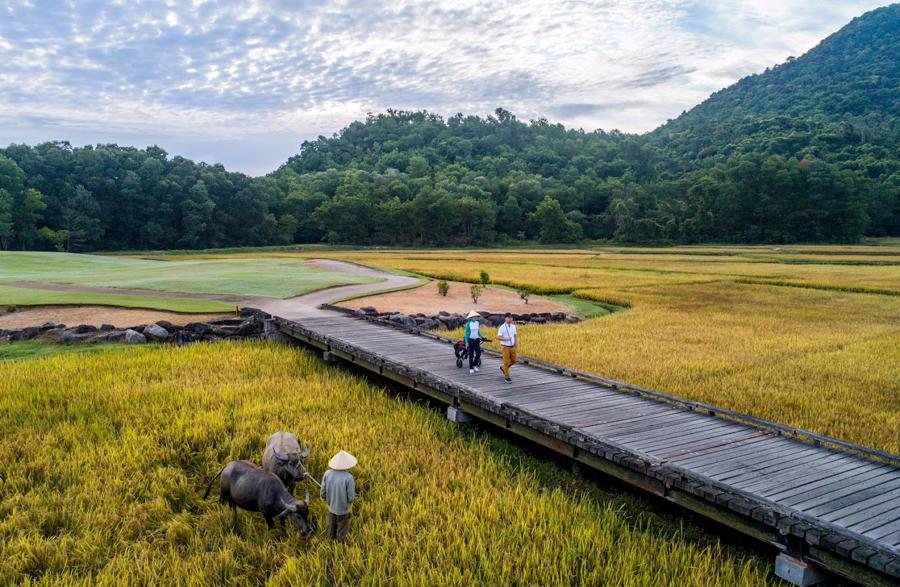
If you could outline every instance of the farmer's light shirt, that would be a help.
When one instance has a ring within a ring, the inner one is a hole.
[[[480,323],[475,320],[469,320],[466,324],[464,330],[464,338],[467,346],[470,340],[482,339],[483,338],[480,332]]]
[[[501,340],[500,343],[503,346],[514,347],[516,344],[516,339],[517,333],[515,324],[509,324],[503,323],[498,330],[498,337],[509,337],[508,341]]]
[[[324,473],[320,490],[320,496],[324,498],[328,504],[328,508],[331,513],[337,515],[344,515],[349,513],[349,505],[356,498],[355,487],[355,480],[349,472],[330,469]]]

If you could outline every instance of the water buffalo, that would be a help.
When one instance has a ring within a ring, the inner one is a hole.
[[[303,465],[303,461],[307,458],[311,450],[307,447],[301,448],[298,438],[289,432],[280,431],[271,435],[267,440],[262,460],[263,468],[279,477],[289,492],[293,493],[296,483],[303,480],[307,472]]]
[[[236,507],[249,511],[261,512],[269,529],[274,528],[274,519],[283,522],[286,517],[303,534],[311,533],[313,528],[309,513],[308,498],[304,501],[298,500],[291,495],[277,476],[248,461],[230,461],[210,482],[204,497],[208,497],[216,478],[220,478],[220,490],[219,503],[230,505],[236,513]]]

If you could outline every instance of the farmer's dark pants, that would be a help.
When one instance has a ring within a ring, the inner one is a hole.
[[[481,339],[470,339],[467,351],[468,353],[469,369],[471,370],[477,365],[482,353],[481,344]]]
[[[329,511],[327,515],[327,532],[328,538],[337,541],[344,541],[348,533],[350,524],[350,514],[339,515],[334,514]]]

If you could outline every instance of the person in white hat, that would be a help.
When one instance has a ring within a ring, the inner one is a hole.
[[[341,450],[328,461],[329,470],[324,473],[319,494],[328,503],[327,532],[329,538],[336,541],[344,541],[349,531],[350,505],[356,497],[354,477],[347,471],[357,464],[357,459],[348,452]]]
[[[468,313],[463,335],[467,350],[469,366],[469,373],[473,374],[479,371],[480,358],[482,353],[481,344],[483,337],[480,331],[480,325],[479,320],[482,316],[474,310]]]

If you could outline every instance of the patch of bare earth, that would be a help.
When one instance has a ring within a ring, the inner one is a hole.
[[[549,298],[532,295],[526,305],[516,292],[500,288],[486,287],[477,304],[473,304],[470,294],[471,283],[449,282],[449,291],[446,297],[439,295],[436,282],[432,281],[418,288],[354,299],[337,304],[340,306],[355,309],[372,306],[381,312],[400,312],[410,314],[422,313],[428,315],[434,315],[441,311],[463,314],[474,308],[483,314],[508,312],[517,313],[570,312],[569,308],[563,304]]]
[[[118,327],[125,327],[151,323],[164,320],[176,325],[181,325],[191,322],[202,322],[231,316],[220,314],[187,314],[141,309],[130,309],[100,306],[40,306],[0,315],[0,329],[16,329],[32,326],[39,326],[50,321],[72,326],[87,324],[98,326],[108,324]]]

